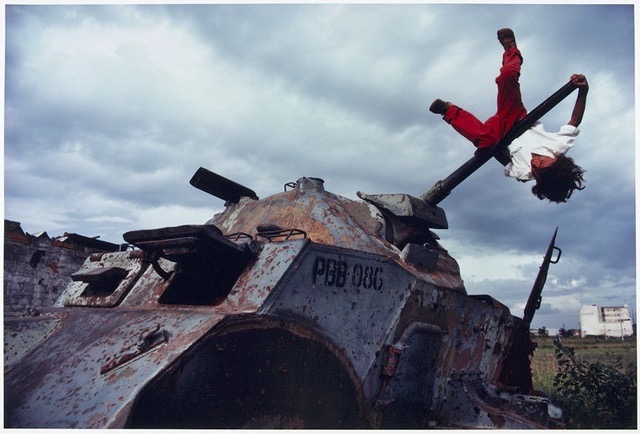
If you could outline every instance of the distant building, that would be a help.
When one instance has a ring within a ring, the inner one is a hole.
[[[595,305],[582,305],[580,309],[580,331],[581,337],[592,336],[616,337],[620,338],[633,335],[634,331],[629,308],[627,304],[622,306],[610,307],[602,307]]]

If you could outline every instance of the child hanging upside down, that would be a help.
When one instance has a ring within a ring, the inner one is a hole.
[[[508,146],[511,162],[505,166],[505,175],[523,182],[535,179],[537,184],[531,190],[539,199],[546,199],[558,203],[564,202],[571,197],[573,190],[583,190],[583,169],[564,154],[571,148],[576,137],[579,133],[578,127],[582,120],[586,106],[586,99],[589,87],[585,75],[573,74],[570,78],[571,82],[578,87],[578,94],[570,121],[556,133],[549,133],[544,130],[542,123],[538,121]],[[497,104],[497,112],[483,123],[470,113],[452,103],[437,99],[431,104],[429,111],[442,115],[443,119],[478,148],[476,152],[493,147],[502,139],[518,120],[522,119],[527,113],[522,101],[519,83],[520,69],[524,59],[517,47],[513,30],[501,28],[498,32],[498,39],[504,49],[501,69],[496,81],[498,87]]]

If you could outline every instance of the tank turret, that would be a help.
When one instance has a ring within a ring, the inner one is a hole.
[[[540,104],[512,127],[501,141],[492,148],[479,151],[475,155],[444,179],[437,182],[427,191],[422,194],[420,198],[431,205],[436,206],[451,193],[451,191],[465,180],[478,169],[493,157],[503,165],[507,165],[510,161],[510,157],[507,148],[513,141],[521,135],[543,116],[574,91],[577,87],[570,81]]]

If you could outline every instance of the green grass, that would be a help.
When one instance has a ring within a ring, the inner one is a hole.
[[[544,393],[564,410],[564,422],[567,428],[574,429],[637,428],[637,380],[636,376],[637,356],[635,339],[595,339],[563,338],[562,343],[556,355],[557,346],[552,338],[538,338],[534,339],[538,346],[533,356],[531,365],[534,389]]]
[[[562,338],[563,345],[574,349],[579,361],[600,362],[606,364],[612,364],[618,356],[624,357],[625,362],[630,362],[637,366],[637,343],[635,337],[623,340],[610,338],[605,340],[600,338]],[[553,386],[553,380],[558,370],[553,337],[531,337],[537,344],[531,365],[534,389],[545,392],[550,397],[554,397],[555,393]]]

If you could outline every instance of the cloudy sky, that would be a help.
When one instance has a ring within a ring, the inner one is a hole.
[[[495,79],[503,52],[495,36],[498,28],[512,27],[525,59],[521,79],[524,103],[531,110],[569,80],[571,73],[585,73],[591,86],[580,136],[570,154],[586,171],[587,188],[560,205],[540,201],[530,193],[530,186],[504,177],[500,163],[490,161],[440,204],[447,213],[450,229],[438,231],[443,245],[459,261],[468,293],[491,294],[520,316],[544,252],[556,226],[562,258],[551,270],[533,326],[577,328],[580,304],[636,305],[635,200],[634,10],[632,5],[533,5],[419,4],[141,5],[88,6],[10,5],[5,8],[4,200],[5,218],[20,222],[27,233],[47,232],[51,237],[73,232],[119,243],[125,231],[204,222],[223,207],[222,201],[190,186],[188,181],[200,165],[249,187],[262,197],[283,191],[283,185],[302,176],[322,177],[327,190],[356,200],[355,192],[421,194],[472,156],[473,147],[438,117],[428,112],[429,102],[438,97],[457,103],[484,119],[495,113]],[[548,130],[556,130],[569,119],[576,92],[542,119]]]

